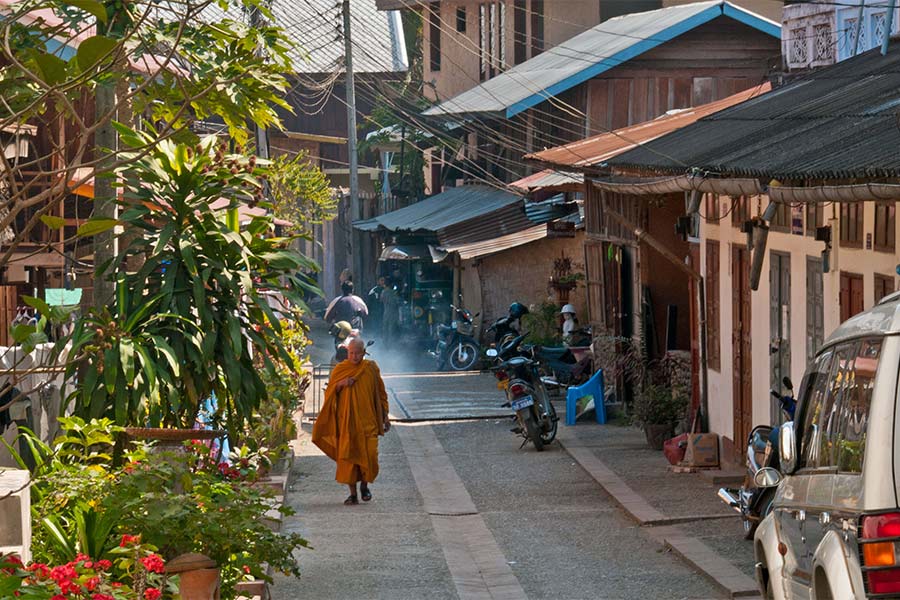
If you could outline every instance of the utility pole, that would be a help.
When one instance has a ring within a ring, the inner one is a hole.
[[[357,235],[352,226],[352,222],[360,218],[360,206],[359,199],[358,176],[357,136],[355,90],[352,55],[350,0],[342,0],[343,30],[345,46],[345,78],[346,92],[349,164],[350,204],[350,265],[351,271],[356,279],[356,284],[361,285],[361,259]]]

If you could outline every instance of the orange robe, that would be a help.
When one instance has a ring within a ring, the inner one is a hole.
[[[378,437],[384,434],[383,424],[389,409],[386,390],[377,365],[373,361],[363,360],[357,366],[347,359],[334,367],[327,388],[323,405],[313,427],[312,442],[337,463],[336,480],[341,483],[352,485],[361,480],[373,482],[378,474]],[[353,377],[356,383],[338,392],[334,392],[336,383],[348,377]]]

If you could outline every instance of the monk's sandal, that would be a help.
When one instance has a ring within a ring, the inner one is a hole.
[[[359,504],[358,497],[355,495],[351,495],[344,501],[344,505],[355,505]]]
[[[369,488],[368,487],[360,489],[361,495],[361,499],[365,502],[369,502],[372,498],[372,494]]]

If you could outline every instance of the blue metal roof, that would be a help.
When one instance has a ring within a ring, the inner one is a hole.
[[[779,24],[726,1],[714,0],[664,8],[658,10],[626,15],[610,19],[471,89],[441,103],[425,112],[428,116],[442,116],[486,113],[501,114],[509,118],[552,97],[646,52],[695,28],[723,16],[736,20],[780,40],[781,30]]]

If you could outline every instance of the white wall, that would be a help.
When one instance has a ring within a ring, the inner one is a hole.
[[[771,376],[769,346],[772,335],[770,329],[770,254],[772,250],[790,253],[791,274],[790,303],[791,377],[798,386],[806,367],[806,256],[819,257],[825,245],[809,236],[770,231],[758,290],[751,293],[751,343],[753,424],[767,423],[771,420],[769,394]],[[746,235],[732,225],[730,216],[726,216],[716,225],[701,221],[701,270],[706,273],[706,239],[720,240],[720,265],[719,284],[721,371],[709,370],[709,388],[710,430],[733,440],[733,368],[732,327],[733,323],[731,258],[732,244],[746,244]],[[890,253],[871,250],[842,248],[839,242],[839,206],[830,204],[825,211],[826,224],[831,224],[833,237],[830,272],[823,276],[825,340],[840,323],[840,270],[862,274],[864,279],[864,303],[866,310],[874,304],[874,274],[892,275],[897,288],[896,266],[900,260],[897,252]],[[864,208],[863,238],[873,233],[875,205],[869,201]],[[751,202],[751,216],[755,216],[768,204],[768,198],[763,196]],[[726,214],[731,208],[731,198],[719,197],[719,214]]]

